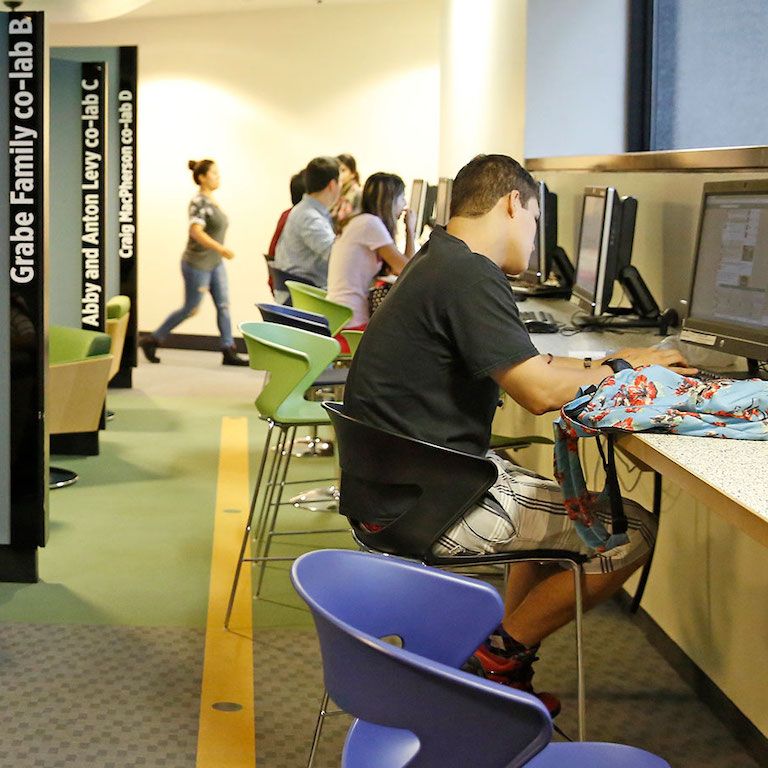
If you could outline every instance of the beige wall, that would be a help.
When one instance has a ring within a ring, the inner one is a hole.
[[[351,152],[357,159],[363,176],[380,169],[401,174],[408,185],[413,177],[437,179],[440,86],[439,61],[441,6],[439,0],[380,3],[309,8],[60,26],[49,28],[50,45],[139,45],[139,327],[146,330],[155,327],[183,298],[178,259],[186,241],[186,205],[195,190],[186,161],[211,156],[220,164],[222,183],[218,198],[231,220],[227,241],[237,258],[228,265],[233,321],[237,323],[256,318],[255,301],[270,300],[263,257],[279,214],[289,205],[288,178],[315,155]],[[178,332],[216,335],[215,314],[209,300],[198,315],[181,325]]]
[[[441,58],[440,176],[452,177],[472,157],[480,153],[505,153],[522,160],[524,144],[526,58],[526,0],[444,0]]]
[[[639,200],[632,261],[639,270],[662,308],[672,307],[685,314],[685,306],[680,301],[688,299],[693,263],[697,222],[704,182],[739,179],[768,178],[768,172],[615,172],[547,171],[533,174],[544,181],[552,191],[558,194],[558,241],[575,264],[579,232],[583,190],[587,186],[614,186],[621,195],[632,195]]]

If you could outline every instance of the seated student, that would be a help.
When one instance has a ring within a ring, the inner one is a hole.
[[[340,170],[339,179],[341,187],[339,198],[330,210],[334,228],[337,233],[341,232],[346,221],[353,216],[360,212],[362,189],[355,159],[351,154],[344,153],[336,156]]]
[[[560,409],[584,385],[597,384],[628,360],[631,367],[653,364],[687,366],[677,350],[624,349],[586,369],[581,360],[539,355],[522,323],[506,275],[522,272],[533,248],[538,210],[536,183],[514,159],[501,155],[479,155],[458,172],[453,185],[450,220],[445,228],[435,227],[427,244],[407,265],[386,300],[371,319],[352,364],[345,391],[345,408],[350,415],[373,425],[464,452],[486,456],[500,387],[522,407],[537,415]],[[630,542],[621,555],[601,556],[587,548],[565,512],[559,486],[488,453],[497,466],[498,479],[487,495],[435,543],[439,555],[490,553],[532,548],[577,550],[591,556],[585,565],[584,606],[588,609],[613,594],[646,559],[657,532],[651,515],[633,501],[625,500]],[[515,687],[532,691],[533,666],[541,641],[574,617],[573,575],[564,569],[524,562],[511,566],[503,622],[469,660],[475,670]],[[557,697],[542,692],[538,695],[553,715],[560,709]],[[386,524],[386,508],[380,524]]]
[[[282,212],[280,216],[270,243],[267,253],[268,260],[274,260],[277,243],[283,230],[289,214],[294,206],[300,202],[306,190],[304,182],[303,171],[300,171],[292,176],[290,180],[290,195],[292,204],[291,207]]]
[[[331,247],[335,239],[329,209],[337,200],[339,193],[339,163],[334,157],[317,157],[310,161],[303,173],[306,190],[300,202],[292,208],[288,215],[283,231],[278,240],[275,253],[275,267],[291,275],[305,280],[318,287],[325,288],[327,283],[328,261]]]
[[[385,263],[393,274],[398,275],[414,252],[415,213],[406,210],[404,181],[398,176],[386,173],[375,173],[367,179],[362,196],[362,212],[349,219],[332,247],[329,264],[328,283],[328,298],[352,308],[353,314],[347,328],[364,329],[369,319],[368,292],[374,279]],[[405,212],[406,243],[404,254],[399,251],[394,242],[397,220]]]

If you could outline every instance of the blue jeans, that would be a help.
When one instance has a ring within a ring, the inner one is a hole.
[[[185,298],[183,307],[171,313],[153,334],[159,342],[164,341],[171,331],[182,322],[196,313],[206,291],[209,291],[216,307],[217,313],[217,323],[221,338],[222,347],[231,347],[234,342],[232,334],[229,308],[228,287],[226,271],[223,262],[216,266],[211,272],[195,268],[186,262],[182,260],[181,267],[184,283]]]

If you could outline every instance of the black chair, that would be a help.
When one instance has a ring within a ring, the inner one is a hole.
[[[277,303],[287,306],[292,306],[292,303],[289,291],[286,285],[286,281],[290,280],[309,285],[314,285],[310,280],[289,273],[276,267],[273,261],[267,261],[267,266],[272,285],[273,293]]]
[[[555,562],[567,565],[573,571],[576,615],[575,620],[579,741],[585,739],[585,694],[582,649],[582,594],[583,564],[587,558],[581,553],[558,550],[529,550],[477,556],[440,557],[433,554],[433,546],[440,536],[477,502],[493,483],[497,475],[495,465],[488,459],[445,448],[365,424],[345,414],[341,403],[323,403],[328,412],[336,434],[341,480],[340,512],[349,518],[357,542],[367,550],[417,559],[428,565],[458,567],[474,567],[496,564],[504,565],[520,561]],[[370,532],[362,523],[379,519],[383,505],[393,512],[394,520],[378,532]]]

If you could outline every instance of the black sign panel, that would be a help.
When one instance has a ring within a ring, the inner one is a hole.
[[[137,46],[120,47],[119,84],[117,104],[118,114],[120,159],[117,190],[119,201],[118,226],[120,277],[120,293],[129,297],[131,304],[131,312],[119,371],[111,382],[112,386],[131,387],[132,369],[137,363],[136,357],[138,337],[137,318],[138,314],[137,293],[138,266],[137,257]]]
[[[18,13],[6,13],[8,37],[8,170],[10,325],[10,369],[11,539],[9,549],[3,551],[4,562],[12,562],[19,580],[32,580],[24,565],[34,568],[34,549],[46,543],[48,472],[48,436],[44,421],[47,361],[45,283],[44,181],[45,175],[44,106],[45,59],[43,13]],[[14,574],[3,569],[3,578],[13,578]]]
[[[106,88],[105,79],[105,63],[82,63],[81,99],[82,157],[82,212],[81,247],[82,269],[81,325],[82,329],[104,331],[106,327],[105,304],[105,236],[106,232],[105,181],[106,166],[105,159],[106,138],[105,103]]]

